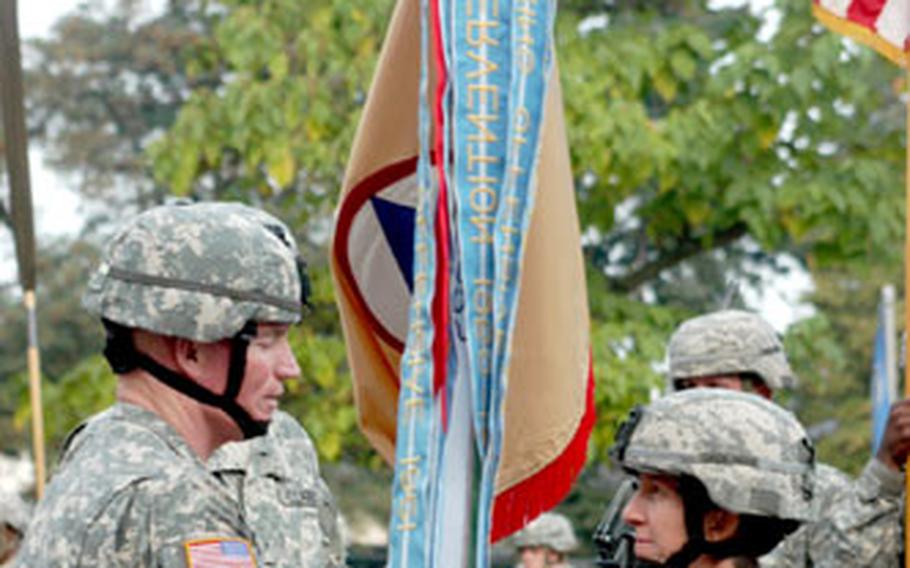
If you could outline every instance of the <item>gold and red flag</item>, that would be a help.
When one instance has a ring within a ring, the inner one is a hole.
[[[439,10],[444,3],[398,0],[351,153],[332,239],[332,267],[362,430],[381,455],[397,469],[391,528],[392,565],[433,565],[433,555],[452,548],[433,539],[450,531],[437,529],[462,513],[478,516],[478,549],[515,531],[542,512],[555,506],[567,493],[583,466],[594,418],[593,378],[584,270],[557,68],[551,42],[552,2],[468,2],[462,20],[441,21],[458,10]],[[453,495],[482,493],[487,482],[492,496],[485,514],[483,502],[453,506]],[[539,42],[521,41],[532,25],[540,25]],[[529,42],[541,50],[535,61],[520,48]],[[454,480],[473,476],[476,492]],[[496,51],[511,40],[517,42],[511,52]],[[422,427],[403,429],[412,416]],[[514,33],[494,35],[511,25]],[[454,441],[458,435],[467,436],[468,443]],[[415,453],[403,450],[402,439]],[[470,272],[474,262],[482,273]]]

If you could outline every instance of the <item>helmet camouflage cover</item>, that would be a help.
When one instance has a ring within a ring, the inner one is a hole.
[[[790,388],[796,386],[797,380],[788,363],[782,343],[773,328],[762,318],[756,314],[739,310],[725,310],[693,318],[682,323],[671,337],[667,350],[670,390],[675,390],[675,381],[679,379],[727,374],[756,373],[771,389]]]
[[[577,548],[578,543],[570,522],[565,516],[557,513],[546,512],[540,515],[512,537],[512,541],[515,547],[519,548],[539,546],[543,546],[560,553],[565,554]]]
[[[161,334],[208,342],[234,336],[249,321],[281,323],[295,323],[301,318],[301,274],[296,245],[290,232],[284,224],[267,213],[237,203],[198,203],[159,206],[144,212],[127,222],[109,242],[100,265],[90,279],[82,304],[91,312],[126,327],[139,328]]]
[[[792,413],[756,395],[722,389],[694,389],[671,394],[635,412],[617,436],[617,444],[612,451],[622,467],[632,472],[664,474],[673,476],[688,475],[697,479],[704,485],[712,501],[722,508],[736,513],[802,521],[810,520],[812,491],[814,480],[814,449],[806,433]]]

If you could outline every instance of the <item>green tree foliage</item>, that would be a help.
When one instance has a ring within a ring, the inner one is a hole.
[[[119,0],[111,10],[94,0],[57,21],[49,38],[33,40],[26,45],[26,94],[29,105],[29,128],[33,139],[45,147],[49,164],[59,170],[76,174],[82,195],[103,198],[109,205],[146,207],[162,200],[168,192],[149,177],[144,151],[149,141],[170,127],[190,90],[204,86],[214,89],[222,78],[216,73],[188,73],[188,62],[211,31],[211,23],[203,8],[205,1],[170,1],[165,12],[152,18],[144,14],[140,0]]]
[[[97,354],[81,360],[58,379],[44,382],[42,389],[45,427],[45,441],[52,456],[61,449],[66,436],[92,413],[99,411],[113,404],[116,384],[116,378],[110,371],[102,355]],[[14,425],[20,433],[30,427],[31,409],[28,403],[28,385],[27,378],[23,372],[16,378],[21,402],[14,416]]]
[[[268,199],[281,208],[284,216],[300,225],[314,216],[322,224],[333,208],[349,147],[392,3],[387,1],[356,4],[341,0],[316,3],[290,0],[226,0],[208,7],[219,15],[211,36],[200,46],[190,64],[190,73],[220,73],[225,83],[217,89],[203,87],[194,89],[172,128],[149,148],[156,178],[177,193],[219,198]]]
[[[878,323],[877,310],[880,300],[880,287],[886,283],[897,283],[901,275],[900,259],[895,259],[890,263],[877,258],[861,270],[831,269],[814,271],[816,288],[809,298],[819,311],[816,316],[795,325],[788,335],[788,348],[803,385],[794,393],[788,402],[799,410],[806,424],[826,431],[818,445],[819,456],[824,460],[857,475],[870,455],[871,425],[870,377],[872,373],[873,341]],[[894,308],[898,329],[902,328],[903,304],[899,302]]]
[[[677,322],[698,312],[719,307],[731,276],[747,281],[788,252],[824,281],[829,270],[842,271],[835,281],[863,280],[867,259],[880,257],[901,238],[902,142],[898,72],[867,50],[851,46],[814,23],[804,0],[777,0],[780,27],[760,36],[765,20],[742,9],[713,10],[694,0],[663,2],[570,0],[561,4],[557,39],[580,214],[585,232],[599,416],[592,455],[602,461],[618,419],[633,402],[646,400],[651,387],[660,387],[664,343]],[[322,250],[353,133],[392,2],[265,0],[171,1],[163,15],[140,19],[129,1],[110,12],[84,12],[63,21],[50,41],[36,43],[38,65],[32,67],[33,126],[55,149],[55,156],[98,184],[128,175],[137,193],[121,195],[133,203],[160,200],[165,188],[179,195],[252,201],[273,210],[293,224],[307,251],[317,288],[315,308],[294,341],[306,369],[288,404],[305,422],[326,458],[370,455],[354,424],[349,378]],[[840,344],[849,323],[832,312],[838,289],[828,301],[819,285],[820,317],[795,329],[790,344],[807,386],[789,402],[815,420],[815,394],[858,402],[861,366],[853,349]],[[837,392],[820,378],[823,372],[855,385]],[[825,356],[825,365],[808,365]]]
[[[617,428],[633,405],[648,401],[652,392],[662,392],[664,384],[660,374],[665,342],[675,325],[687,312],[677,309],[649,306],[621,295],[608,293],[591,295],[592,327],[592,348],[595,366],[594,372],[598,382],[595,394],[598,421],[593,436],[594,457],[599,461],[608,462],[607,451],[611,445]]]
[[[561,22],[561,54],[574,162],[579,173],[583,223],[599,230],[602,236],[587,247],[594,267],[611,270],[610,285],[621,291],[634,290],[658,277],[662,271],[706,250],[735,243],[747,235],[769,253],[789,249],[820,264],[859,258],[898,239],[901,231],[901,122],[893,120],[900,106],[889,80],[898,74],[870,52],[845,48],[840,38],[812,23],[807,3],[781,0],[776,5],[783,15],[779,31],[769,40],[756,39],[761,21],[742,10],[707,11],[688,1],[675,10],[623,7],[610,12],[611,24],[601,30],[578,33],[581,17],[565,16]],[[613,217],[619,204],[625,204],[626,218]],[[878,223],[855,223],[851,219],[875,217]]]

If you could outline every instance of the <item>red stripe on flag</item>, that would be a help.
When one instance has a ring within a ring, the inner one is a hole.
[[[574,481],[586,463],[588,442],[595,421],[594,380],[592,355],[589,351],[589,358],[585,408],[585,412],[573,437],[559,456],[538,472],[496,496],[494,503],[490,542],[496,542],[523,528],[528,522],[543,512],[552,509],[567,495]]]
[[[444,95],[447,84],[447,71],[444,55],[438,2],[430,2],[433,25],[432,33],[435,50],[435,60],[437,76],[434,98],[434,154],[437,158],[439,189],[435,230],[436,234],[436,271],[435,294],[433,302],[434,338],[433,349],[434,371],[434,394],[442,393],[441,405],[443,430],[447,429],[445,389],[441,388],[446,384],[448,349],[449,291],[449,239],[447,187],[445,174],[448,157],[443,153],[444,131],[445,133]]]
[[[888,0],[855,0],[849,6],[847,12],[847,19],[876,31],[876,24]]]

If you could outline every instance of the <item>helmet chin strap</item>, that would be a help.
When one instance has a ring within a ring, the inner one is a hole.
[[[671,568],[686,568],[700,556],[704,554],[708,555],[717,560],[739,556],[742,552],[737,550],[737,546],[729,541],[713,542],[708,542],[702,537],[698,537],[694,539],[690,537],[680,550],[673,554],[664,565]]]
[[[104,350],[104,354],[114,372],[120,375],[138,368],[143,369],[165,385],[203,404],[217,408],[226,413],[239,427],[245,439],[249,439],[266,434],[270,421],[255,420],[236,400],[241,389],[245,372],[249,338],[256,335],[256,327],[254,322],[248,322],[230,341],[230,358],[225,391],[222,395],[215,393],[184,376],[162,365],[147,355],[136,350],[129,329],[105,319],[103,321],[107,334],[107,343]]]
[[[703,486],[693,478],[683,476],[680,480],[679,490],[683,501],[685,525],[688,539],[681,548],[667,559],[665,566],[672,568],[686,568],[700,556],[706,554],[717,559],[722,559],[738,555],[737,546],[729,541],[709,542],[705,539],[704,528],[704,521],[706,513],[713,507]]]
[[[669,568],[688,568],[692,562],[704,553],[705,541],[702,539],[694,539],[690,537],[680,550],[671,555],[663,565]]]
[[[653,562],[646,560],[635,558],[631,564],[631,568],[660,568],[664,566],[664,564]]]

